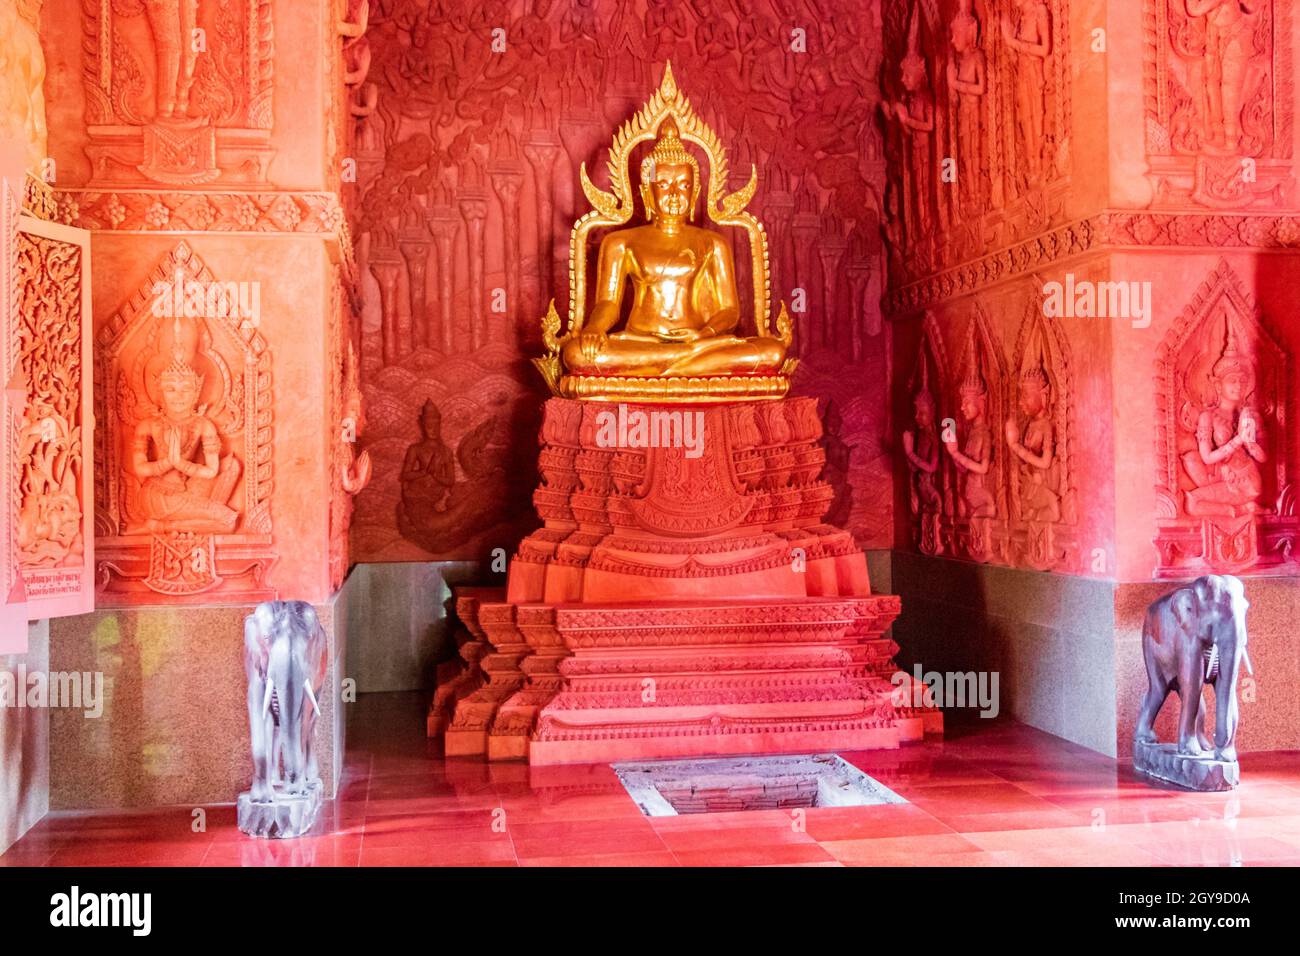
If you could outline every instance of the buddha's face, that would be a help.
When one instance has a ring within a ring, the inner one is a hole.
[[[950,36],[953,47],[958,53],[964,53],[973,47],[976,38],[977,22],[972,17],[959,16],[952,24],[950,30]]]
[[[196,383],[186,376],[165,375],[160,382],[163,409],[168,418],[179,420],[189,417],[194,411],[198,398],[198,388]]]
[[[694,171],[689,164],[657,164],[649,186],[656,221],[665,220],[672,222],[680,222],[686,218],[694,191]]]

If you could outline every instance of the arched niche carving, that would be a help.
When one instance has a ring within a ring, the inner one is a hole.
[[[908,502],[913,541],[922,554],[936,555],[945,553],[946,529],[954,512],[954,469],[952,457],[944,451],[940,436],[945,422],[955,417],[951,401],[949,363],[939,324],[933,313],[927,312],[922,319],[920,339],[907,383],[908,406],[910,411],[901,440],[908,480]]]
[[[1155,359],[1156,409],[1157,577],[1184,577],[1208,571],[1237,573],[1275,569],[1291,563],[1298,528],[1287,430],[1293,399],[1289,356],[1266,326],[1262,313],[1227,260],[1219,262],[1165,336]]]
[[[1058,320],[1045,314],[1042,294],[1035,292],[1027,303],[1015,346],[1007,394],[1009,414],[1002,438],[1007,449],[1010,551],[1011,563],[1040,570],[1077,568],[1079,553],[1074,531],[1078,519],[1074,475],[1077,434],[1074,405],[1075,391],[1070,346]],[[1036,290],[1045,287],[1042,279],[1034,281]]]
[[[276,597],[264,580],[275,559],[271,515],[273,414],[271,356],[256,325],[208,291],[234,285],[220,283],[189,245],[183,241],[164,257],[126,303],[104,322],[96,338],[95,406],[96,410],[96,511],[98,583],[104,603],[134,603],[143,594],[182,601],[220,589],[222,596],[253,601]],[[195,309],[194,289],[201,290],[204,301]],[[184,308],[162,303],[184,300]]]
[[[1001,425],[1006,419],[1006,363],[987,314],[978,302],[973,303],[962,362],[950,385],[951,400],[957,413],[952,435],[941,434],[956,473],[951,552],[980,562],[1006,562],[1006,533],[1005,451],[999,436]]]

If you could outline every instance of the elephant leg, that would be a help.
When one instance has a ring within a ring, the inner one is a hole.
[[[1202,749],[1208,751],[1212,749],[1212,744],[1206,732],[1207,724],[1206,707],[1204,695],[1198,695],[1198,710],[1195,722],[1196,728],[1196,735],[1198,743]]]
[[[1141,742],[1154,743],[1157,739],[1154,729],[1154,722],[1169,693],[1169,686],[1167,682],[1153,679],[1142,701],[1135,734],[1135,739]]]

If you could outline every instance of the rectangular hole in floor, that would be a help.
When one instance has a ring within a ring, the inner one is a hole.
[[[904,799],[836,754],[754,756],[618,763],[612,765],[621,782],[645,815],[654,817],[701,813],[906,803]]]

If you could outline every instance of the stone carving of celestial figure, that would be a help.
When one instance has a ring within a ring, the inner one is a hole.
[[[18,2],[6,0],[0,6],[0,62],[4,68],[0,73],[0,133],[5,141],[22,144],[25,169],[35,173],[47,154],[47,134],[43,86],[46,70],[45,60],[35,26],[20,15]]]
[[[1044,136],[1045,130],[1046,61],[1052,50],[1050,11],[1044,0],[1014,0],[1017,16],[1014,22],[1010,14],[1003,13],[1002,26],[1003,37],[1008,46],[1018,54],[1014,68],[1016,79],[1016,118],[1020,133],[1022,146],[1031,178],[1037,178],[1041,170],[1041,159],[1045,144]]]
[[[950,26],[950,38],[954,54],[947,67],[947,85],[957,94],[957,142],[960,164],[958,175],[958,184],[961,196],[969,202],[977,197],[976,184],[981,173],[982,100],[987,90],[986,60],[983,51],[979,49],[979,20],[971,13],[970,0],[965,0]]]
[[[200,0],[143,0],[144,9],[154,40],[156,59],[155,90],[156,91],[156,119],[184,118],[188,115],[190,90],[193,83],[198,49],[195,38]]]
[[[909,49],[899,65],[904,94],[901,100],[881,104],[886,118],[897,121],[909,154],[904,174],[911,180],[911,220],[908,224],[908,235],[914,241],[930,230],[930,199],[932,187],[931,137],[935,128],[934,100],[929,85],[926,62],[917,45],[918,21],[914,7],[909,36]]]
[[[162,413],[144,418],[137,426],[132,441],[131,472],[141,482],[136,504],[146,532],[182,531],[232,533],[240,515],[228,503],[240,476],[240,461],[232,454],[222,456],[220,432],[199,403],[204,379],[191,362],[193,349],[187,349],[179,320],[175,320],[172,360],[157,376]]]
[[[690,225],[700,190],[698,161],[685,149],[671,118],[661,125],[654,149],[641,165],[639,181],[649,223],[608,234],[600,244],[595,305],[582,330],[565,344],[561,356],[569,371],[582,375],[651,376],[703,376],[776,374],[785,360],[785,344],[772,337],[742,338],[734,334],[740,315],[731,245],[719,233]],[[623,332],[610,331],[619,323],[621,305],[627,284],[632,286],[632,303]]]
[[[1259,510],[1263,484],[1259,465],[1268,460],[1260,418],[1251,404],[1255,386],[1255,372],[1250,357],[1239,351],[1230,319],[1225,312],[1225,347],[1209,374],[1217,399],[1201,412],[1196,422],[1196,448],[1183,454],[1182,460],[1187,476],[1195,486],[1186,493],[1186,510],[1189,515],[1231,517],[1252,514]]]
[[[1204,18],[1205,42],[1204,65],[1204,84],[1201,113],[1205,124],[1206,146],[1229,152],[1236,149],[1240,141],[1244,86],[1252,52],[1253,34],[1262,0],[1186,0],[1187,13],[1194,18]]]
[[[1061,519],[1061,501],[1057,481],[1051,386],[1040,361],[1023,372],[1019,384],[1019,407],[1027,422],[1023,430],[1015,418],[1008,418],[1005,427],[1005,436],[1011,451],[1019,461],[1019,511],[1024,520],[1056,523]]]
[[[424,438],[408,447],[400,475],[403,500],[409,499],[416,500],[440,513],[446,511],[448,498],[455,483],[455,462],[453,453],[441,436],[441,413],[431,399],[425,402],[420,411],[420,428]]]
[[[938,514],[942,504],[942,497],[936,486],[936,477],[940,463],[939,443],[936,425],[936,402],[926,383],[923,364],[921,384],[914,397],[914,415],[915,429],[903,432],[902,441],[910,475],[910,499],[912,514]]]
[[[993,452],[993,436],[987,418],[987,388],[977,366],[973,363],[960,389],[960,411],[965,423],[965,442],[959,449],[957,436],[945,436],[944,445],[959,471],[959,493],[965,514],[972,518],[993,517],[996,513],[996,501],[989,486]]]
[[[1247,650],[1246,612],[1249,606],[1241,579],[1225,575],[1207,575],[1158,599],[1149,607],[1143,624],[1142,650],[1149,683],[1135,728],[1134,765],[1139,771],[1195,790],[1222,790],[1234,788],[1239,780],[1235,739],[1239,720],[1238,683],[1243,663],[1248,674],[1254,674]],[[1154,728],[1156,718],[1171,689],[1178,693],[1181,701],[1176,744],[1159,744]],[[1215,720],[1213,740],[1206,734],[1206,711],[1202,691],[1206,683],[1214,686]]]
[[[277,601],[260,603],[245,619],[245,666],[248,683],[247,701],[253,768],[251,790],[238,796],[237,820],[240,831],[256,837],[285,838],[298,837],[312,828],[322,801],[323,787],[314,751],[314,728],[321,711],[317,692],[322,688],[328,671],[327,638],[314,608],[304,601]]]

